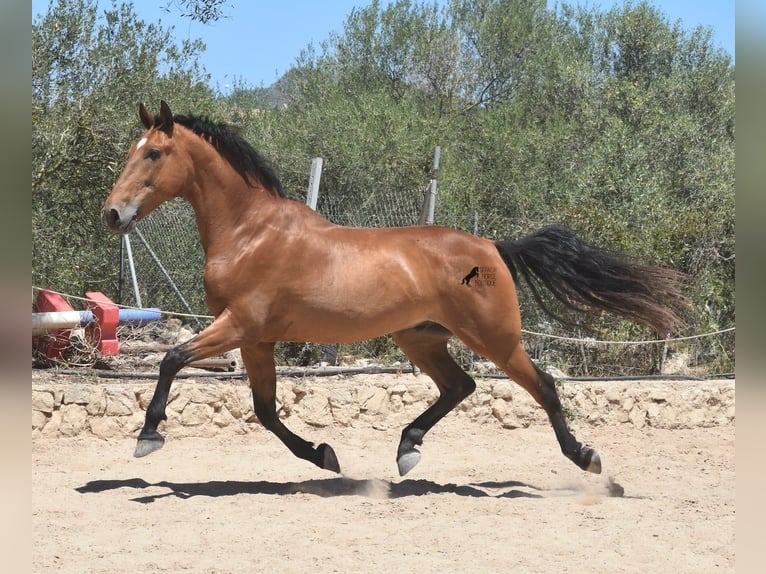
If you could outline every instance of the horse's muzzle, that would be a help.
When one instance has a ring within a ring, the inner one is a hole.
[[[124,234],[129,233],[135,225],[137,218],[137,213],[131,209],[132,213],[122,214],[118,209],[105,207],[102,213],[104,221],[113,232]]]

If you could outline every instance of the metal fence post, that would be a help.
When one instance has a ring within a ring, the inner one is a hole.
[[[312,159],[306,203],[311,209],[316,210],[318,195],[318,191],[321,175],[323,162],[323,158],[317,157]]]
[[[143,307],[136,274],[130,241],[128,235],[123,235],[122,237],[128,259],[129,267],[136,303],[139,308]]]
[[[440,155],[441,149],[439,145],[435,149],[434,154],[431,180],[430,182],[428,214],[426,220],[426,224],[431,225],[434,223],[434,215],[436,199],[438,174],[439,170]]]

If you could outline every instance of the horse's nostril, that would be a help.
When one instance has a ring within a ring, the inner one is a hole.
[[[120,221],[120,217],[119,213],[116,209],[112,208],[106,212],[106,217],[108,225],[113,228],[117,227]]]

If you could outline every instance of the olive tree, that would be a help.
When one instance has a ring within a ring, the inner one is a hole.
[[[107,233],[100,219],[101,205],[122,167],[130,144],[138,134],[137,108],[140,101],[155,106],[162,97],[180,107],[203,112],[212,106],[212,93],[207,86],[208,77],[194,59],[205,47],[200,41],[174,42],[172,30],[155,23],[147,23],[138,18],[131,3],[114,3],[99,15],[96,0],[52,0],[47,11],[32,23],[33,58],[32,113],[32,232],[33,284],[77,294],[96,288],[114,295],[117,272],[118,240]]]

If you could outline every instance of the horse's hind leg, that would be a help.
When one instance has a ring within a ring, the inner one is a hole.
[[[418,327],[394,333],[393,338],[400,348],[414,364],[433,379],[440,392],[438,399],[425,411],[403,430],[397,453],[397,464],[401,477],[409,472],[420,460],[422,454],[414,447],[421,444],[424,436],[434,425],[464,399],[474,391],[476,386],[474,380],[458,366],[448,352],[447,343],[452,333],[437,325],[430,325],[423,328]]]
[[[548,416],[563,454],[582,469],[597,474],[601,472],[601,460],[595,450],[578,442],[569,429],[564,415],[553,377],[540,369],[533,363],[521,345],[517,343],[513,347],[512,351],[503,359],[501,354],[476,350],[489,358],[504,370],[510,378],[530,393],[537,403],[543,407]]]
[[[324,443],[315,448],[313,444],[292,433],[282,422],[278,417],[276,410],[276,373],[273,355],[274,343],[261,343],[241,348],[242,357],[249,377],[253,398],[255,414],[264,427],[272,432],[286,445],[295,456],[311,462],[321,468],[340,473],[340,468],[335,454],[332,448]]]

